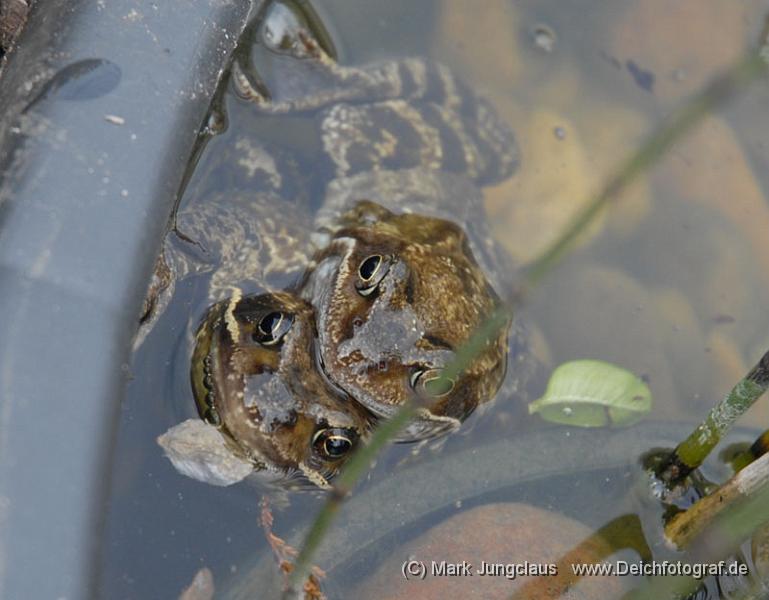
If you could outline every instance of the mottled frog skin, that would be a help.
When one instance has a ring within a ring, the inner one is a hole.
[[[322,488],[328,487],[328,483],[360,441],[368,434],[373,418],[364,408],[328,384],[315,365],[316,344],[314,311],[307,302],[287,292],[234,297],[214,305],[197,331],[191,369],[192,386],[198,411],[203,420],[192,426],[187,422],[170,430],[159,441],[180,471],[210,483],[231,484],[257,471],[263,480],[295,485],[305,479]],[[199,434],[206,429],[218,430],[219,438],[208,433]]]
[[[271,2],[258,23],[254,39],[246,37],[231,70],[231,83],[249,102],[250,113],[263,119],[283,118],[302,122],[302,139],[314,150],[309,159],[291,155],[291,145],[280,138],[291,127],[276,125],[277,139],[256,139],[249,135],[248,124],[240,125],[229,146],[207,167],[234,188],[184,205],[176,213],[171,230],[166,237],[145,305],[141,334],[149,331],[172,297],[175,281],[193,275],[211,273],[208,295],[211,302],[225,299],[234,286],[246,293],[274,291],[291,285],[312,260],[312,254],[328,242],[328,236],[309,236],[315,230],[329,231],[338,227],[334,220],[352,207],[352,201],[380,195],[403,210],[434,216],[436,212],[457,219],[468,216],[470,222],[483,222],[483,210],[477,186],[507,178],[517,166],[517,150],[511,130],[497,117],[493,107],[457,80],[445,66],[419,58],[389,60],[362,66],[341,66],[328,56],[298,14],[279,2]],[[281,70],[265,81],[261,74],[272,70],[252,63],[253,47],[280,59]],[[427,178],[418,195],[401,193],[402,178]],[[445,199],[440,195],[458,182],[468,191],[467,199]],[[487,245],[491,239],[485,230],[469,235]]]
[[[178,213],[176,217],[174,229],[166,236],[144,304],[143,313],[134,346],[138,347],[167,307],[174,294],[176,281],[191,276],[209,275],[207,298],[210,303],[226,299],[235,290],[245,293],[256,293],[281,289],[295,282],[310,262],[313,249],[308,236],[311,225],[306,212],[272,192],[245,193],[241,190],[226,194],[219,194]]]
[[[415,57],[381,61],[362,66],[339,65],[319,44],[315,35],[300,21],[287,22],[291,17],[279,3],[272,3],[278,10],[268,11],[255,34],[254,45],[239,53],[232,70],[235,91],[251,102],[256,111],[268,116],[291,115],[311,120],[319,138],[321,151],[312,155],[312,168],[325,175],[325,182],[363,172],[397,170],[417,167],[429,170],[460,174],[481,185],[500,181],[510,176],[518,165],[518,151],[512,131],[502,122],[491,104],[468,88],[443,64]],[[262,69],[254,65],[254,49],[270,56],[275,64]],[[272,15],[282,19],[277,25],[269,20]]]

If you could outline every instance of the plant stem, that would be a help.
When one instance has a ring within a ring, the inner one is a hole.
[[[766,461],[759,465],[757,460],[756,466],[750,465],[723,487],[732,484],[741,476],[744,489],[739,493],[739,498],[731,502],[728,510],[717,510],[707,515],[702,511],[697,519],[690,517],[690,524],[698,531],[692,536],[687,536],[688,540],[693,539],[695,543],[689,543],[689,552],[688,561],[694,563],[716,563],[721,559],[732,556],[740,546],[756,529],[769,520],[769,480]],[[684,598],[694,593],[702,581],[687,577],[655,577],[642,587],[634,591],[630,597],[634,600],[655,600],[659,598]],[[755,581],[755,585],[742,596],[736,596],[744,600],[766,598],[766,591],[761,589],[762,585],[760,581]],[[709,498],[713,497],[713,507],[718,503],[719,491],[697,503],[694,508]],[[753,472],[750,478],[745,478],[743,472],[753,466]],[[666,537],[670,538],[666,527]]]
[[[666,460],[662,462],[657,473],[658,477],[669,486],[674,485],[682,480],[701,464],[731,426],[769,387],[769,350],[750,371],[731,391],[720,403],[711,410],[706,418],[684,441],[680,443]]]
[[[513,304],[520,302],[526,289],[535,285],[549,272],[572,246],[575,240],[597,216],[605,205],[650,167],[676,142],[717,106],[729,98],[739,89],[762,73],[766,64],[760,54],[756,51],[716,79],[681,109],[673,114],[630,158],[621,164],[597,196],[589,201],[583,210],[566,228],[543,254],[532,262],[524,275],[524,284],[512,303],[494,312],[458,352],[456,358],[444,371],[444,377],[454,377],[462,372],[480,352],[488,339],[511,317]],[[379,426],[372,436],[369,443],[358,450],[343,470],[326,502],[310,528],[291,575],[284,599],[296,597],[296,586],[308,576],[314,554],[355,482],[366,470],[377,453],[416,415],[417,409],[412,401],[402,407],[393,417]]]
[[[392,418],[382,422],[372,435],[368,443],[357,450],[338,477],[326,502],[316,517],[305,539],[290,576],[288,588],[284,594],[284,599],[293,598],[296,594],[295,587],[306,579],[312,565],[312,558],[333,521],[338,511],[349,494],[354,484],[366,471],[382,447],[401,431],[416,414],[417,410],[414,402],[407,402]]]

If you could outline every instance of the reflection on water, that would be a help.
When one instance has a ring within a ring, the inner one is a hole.
[[[329,23],[341,61],[354,64],[391,56],[427,55],[444,62],[491,99],[516,131],[523,161],[515,177],[486,191],[486,207],[499,239],[520,264],[532,259],[625,154],[670,111],[755,41],[766,4],[757,0],[736,4],[722,0],[682,0],[673,7],[663,0],[600,2],[596,0],[489,2],[482,12],[466,1],[367,3],[353,11],[341,0],[323,2],[321,17]],[[570,359],[606,359],[646,377],[656,402],[650,419],[694,421],[740,378],[769,345],[764,308],[769,302],[769,205],[766,201],[769,121],[762,117],[769,100],[769,87],[763,82],[707,121],[626,194],[585,235],[577,251],[531,296],[520,316],[530,326],[532,351],[549,369]],[[258,521],[260,489],[243,485],[220,490],[176,475],[154,442],[157,435],[194,412],[188,381],[191,329],[205,310],[206,277],[180,282],[172,305],[135,356],[121,426],[105,544],[101,596],[112,598],[176,597],[203,565],[212,569],[218,590],[269,551]],[[624,513],[640,514],[647,536],[658,534],[658,513],[640,506],[622,478],[629,468],[617,472],[563,477],[485,496],[482,501],[522,502],[561,513],[594,529]],[[229,154],[236,135],[275,140],[294,151],[286,166],[313,185],[313,157],[318,148],[301,117],[254,120],[248,104],[226,95],[227,130],[207,145],[182,202],[194,202],[244,181],[223,180],[213,157]],[[437,484],[452,489],[468,474],[431,460],[492,440],[513,438],[524,429],[535,435],[561,435],[533,418],[521,421],[520,410],[502,400],[464,424],[461,433],[443,441],[442,450],[396,445],[381,458],[363,489],[406,466],[441,474]],[[276,532],[289,539],[322,500],[312,494],[275,494]],[[328,591],[341,594],[388,555],[409,553],[384,546],[375,555],[370,547],[360,555],[369,558],[332,570]],[[535,458],[524,452],[494,458],[496,469],[512,471]],[[410,541],[453,511],[422,515]],[[769,425],[769,405],[759,403],[749,415],[750,422]],[[464,508],[480,502],[468,491],[455,497]],[[318,200],[297,196],[299,205],[313,211]],[[711,464],[709,475],[721,481],[726,473]],[[609,504],[595,503],[591,497],[597,490]],[[392,526],[407,522],[415,515],[402,514]],[[668,556],[651,540],[656,558]],[[556,451],[542,462],[562,460]]]

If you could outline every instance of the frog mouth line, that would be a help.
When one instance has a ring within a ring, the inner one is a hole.
[[[220,310],[215,312],[201,324],[196,335],[196,343],[192,358],[191,381],[196,407],[200,418],[209,424],[220,429],[224,426],[215,404],[214,368],[216,350],[218,345],[214,341],[214,333],[222,324]]]
[[[254,451],[244,447],[231,432],[223,420],[217,407],[217,395],[216,374],[219,369],[219,363],[221,356],[221,348],[218,337],[225,325],[223,321],[223,307],[213,310],[209,316],[201,325],[196,335],[196,343],[192,359],[191,380],[196,407],[200,418],[208,424],[216,428],[226,439],[232,450],[253,463],[255,470],[263,471],[268,470],[269,462],[261,457]]]

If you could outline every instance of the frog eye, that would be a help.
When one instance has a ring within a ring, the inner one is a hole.
[[[313,437],[312,445],[315,451],[326,460],[337,460],[343,457],[350,452],[353,448],[357,435],[354,430],[339,428],[325,428],[317,431]]]
[[[272,311],[261,318],[257,324],[256,329],[252,336],[255,341],[266,346],[278,344],[290,329],[293,323],[293,315],[279,311]]]
[[[409,382],[413,390],[420,394],[435,398],[443,397],[449,394],[455,388],[455,380],[443,376],[443,369],[437,368],[431,369],[417,369],[411,374]]]
[[[356,283],[356,289],[361,296],[367,296],[374,292],[387,273],[391,263],[390,259],[378,254],[374,254],[364,259],[360,264],[358,268],[358,275],[359,279]]]

